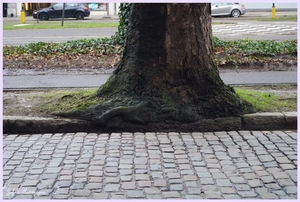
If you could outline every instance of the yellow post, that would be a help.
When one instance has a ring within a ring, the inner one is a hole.
[[[25,12],[24,7],[22,7],[21,14],[20,13],[20,18],[21,24],[25,24]]]
[[[275,3],[273,3],[272,8],[272,19],[275,19],[276,17],[276,12]]]

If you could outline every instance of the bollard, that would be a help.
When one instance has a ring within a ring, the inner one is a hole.
[[[272,19],[275,19],[276,17],[276,12],[275,3],[273,3],[272,8]]]
[[[25,24],[25,12],[24,7],[22,7],[21,14],[20,13],[20,18],[21,24]]]

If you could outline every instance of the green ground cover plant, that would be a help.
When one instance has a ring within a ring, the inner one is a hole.
[[[229,41],[220,40],[219,38],[215,37],[213,39],[214,47],[216,55],[217,63],[219,66],[224,65],[232,65],[238,68],[240,65],[258,62],[270,63],[271,62],[279,62],[286,61],[291,62],[297,60],[297,40],[286,40],[282,41],[266,40],[253,40],[245,39]]]
[[[20,46],[3,46],[3,59],[21,59],[28,60],[28,58],[32,60],[43,60],[55,57],[65,56],[73,59],[81,55],[97,56],[97,57],[115,54],[121,54],[123,42],[118,35],[115,35],[110,38],[84,39],[69,41],[61,43],[50,43],[44,42],[32,43]],[[259,40],[256,41],[247,39],[231,41],[225,41],[213,36],[213,41],[217,65],[233,65],[237,67],[242,64],[259,61],[262,62],[281,62],[276,56],[285,55],[284,60],[295,61],[297,60],[297,40],[287,41]]]
[[[95,55],[100,55],[104,54],[113,53],[117,50],[117,45],[114,41],[107,38],[99,38],[95,39],[82,39],[60,43],[38,42],[20,46],[5,46],[3,49],[3,57],[11,57],[18,56],[23,54],[37,56],[47,56],[56,54],[58,55],[62,54],[67,55],[88,54]]]

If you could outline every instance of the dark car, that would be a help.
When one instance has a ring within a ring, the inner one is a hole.
[[[67,18],[75,18],[78,20],[82,20],[90,15],[90,11],[88,6],[86,4],[82,3],[65,3],[65,12],[64,17]],[[62,18],[63,4],[64,3],[58,3],[46,8],[44,8],[33,12],[33,18],[35,18],[36,20],[37,16],[40,20],[47,20],[50,18]]]

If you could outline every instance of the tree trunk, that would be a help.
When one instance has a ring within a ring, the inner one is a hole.
[[[131,14],[127,37],[123,54],[111,78],[98,90],[97,95],[103,97],[103,102],[84,111],[76,112],[77,117],[91,121],[106,131],[160,131],[175,130],[179,131],[202,130],[215,130],[210,127],[217,124],[221,117],[228,121],[234,120],[233,126],[241,124],[234,117],[239,117],[244,113],[246,108],[231,87],[225,85],[221,79],[214,58],[214,53],[212,45],[212,34],[210,10],[210,4],[205,3],[201,4],[143,4],[131,4]],[[229,124],[226,123],[219,127],[225,127]]]

